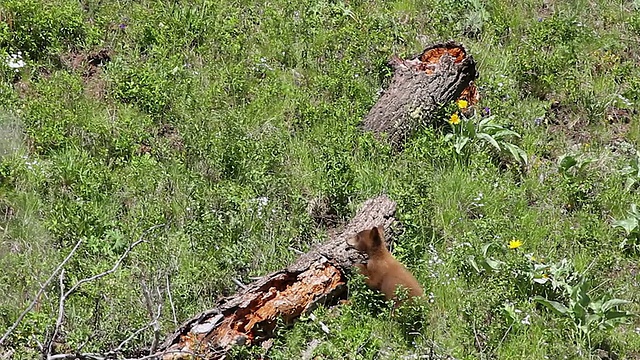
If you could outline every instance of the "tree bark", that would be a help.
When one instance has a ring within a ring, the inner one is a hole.
[[[374,132],[378,136],[385,134],[388,141],[396,149],[401,149],[406,141],[419,126],[434,120],[434,116],[441,107],[458,98],[468,86],[473,86],[472,82],[477,76],[475,62],[462,45],[455,42],[449,42],[442,44],[436,44],[426,48],[419,56],[409,60],[403,60],[394,56],[389,63],[394,72],[390,85],[370,111],[364,120],[363,126],[365,130]]]
[[[249,285],[241,292],[218,302],[216,308],[204,312],[188,320],[166,339],[157,352],[157,357],[164,360],[192,358],[221,359],[233,345],[255,345],[269,339],[278,319],[282,319],[286,323],[290,323],[303,314],[309,313],[319,305],[334,303],[346,290],[346,280],[345,275],[354,264],[361,263],[365,260],[364,255],[347,245],[346,240],[361,231],[380,225],[384,226],[388,241],[393,238],[392,226],[395,222],[396,203],[384,195],[365,202],[352,220],[339,232],[326,242],[310,252],[303,255],[292,265],[285,269],[272,273]]]

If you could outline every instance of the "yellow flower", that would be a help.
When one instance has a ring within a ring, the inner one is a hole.
[[[523,245],[523,243],[522,241],[518,239],[510,240],[508,245],[509,249],[516,249]]]
[[[460,123],[460,118],[458,114],[457,113],[453,113],[455,114],[452,114],[450,119],[449,122],[451,124],[455,125]]]
[[[466,109],[468,106],[468,102],[466,100],[460,99],[458,101],[457,99],[457,104],[460,109]]]

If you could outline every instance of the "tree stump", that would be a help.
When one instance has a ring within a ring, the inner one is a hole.
[[[269,339],[278,319],[282,319],[286,323],[290,323],[303,314],[310,312],[320,304],[332,303],[346,291],[346,282],[345,275],[354,264],[361,263],[365,260],[364,256],[346,244],[346,240],[362,230],[382,225],[388,234],[392,234],[391,227],[395,220],[396,203],[384,195],[365,202],[352,220],[338,233],[325,243],[310,252],[303,255],[292,265],[285,269],[269,274],[249,285],[240,293],[221,300],[215,309],[206,311],[188,320],[167,338],[156,353],[157,357],[166,360],[198,358],[211,359],[221,359],[233,345],[255,345]]]
[[[423,122],[433,120],[433,117],[442,106],[460,97],[464,90],[471,86],[477,75],[475,62],[462,45],[455,42],[449,42],[442,44],[436,44],[428,47],[418,56],[407,61],[394,56],[388,64],[393,68],[393,75],[390,85],[370,111],[364,120],[363,126],[366,131],[372,131],[377,135],[386,134],[386,138],[395,149],[402,149],[407,139]],[[474,91],[470,88],[467,92]]]

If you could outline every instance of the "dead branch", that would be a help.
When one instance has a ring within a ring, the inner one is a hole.
[[[115,272],[118,268],[122,262],[127,256],[131,250],[141,243],[146,241],[145,236],[147,234],[151,231],[155,229],[166,225],[164,224],[159,224],[151,227],[143,232],[139,239],[128,247],[126,251],[122,254],[112,268],[102,273],[94,275],[94,276],[80,280],[67,292],[67,296],[72,293],[80,286],[86,283],[97,280],[103,277],[111,274]]]
[[[178,326],[177,321],[177,320],[175,308],[172,298],[170,287],[169,275],[167,273],[166,278],[166,286],[168,297],[170,304],[172,312],[173,320],[174,325]]]
[[[40,288],[38,292],[32,301],[29,305],[19,316],[9,329],[5,333],[0,340],[0,345],[4,344],[3,343],[16,328],[26,315],[28,313],[31,311],[51,281],[63,267],[71,258],[78,248],[82,242],[82,239],[80,239],[66,257],[58,266],[43,285]]]
[[[154,333],[154,338],[152,343],[150,347],[150,353],[154,353],[157,347],[159,340],[160,335],[159,333],[160,329],[158,320],[161,315],[162,303],[158,303],[157,310],[154,315],[153,307],[154,303],[152,299],[153,297],[149,289],[143,280],[141,284],[143,296],[145,300],[145,304],[148,313],[151,319],[151,323],[149,324],[153,327]],[[158,287],[157,293],[159,300],[161,297],[160,291]]]
[[[64,313],[64,303],[65,299],[64,284],[64,275],[65,271],[62,269],[59,276],[59,284],[60,290],[59,305],[58,316],[52,336],[47,340],[46,353],[47,357],[51,354],[53,345],[57,336],[63,321]]]
[[[82,357],[90,359],[100,359],[107,358],[108,355],[102,354],[66,354],[52,355],[53,345],[62,325],[64,317],[64,304],[70,295],[82,285],[92,281],[95,281],[116,271],[127,256],[135,247],[146,240],[144,236],[151,231],[165,225],[163,224],[159,224],[151,227],[143,232],[138,240],[130,245],[124,253],[118,259],[111,269],[93,276],[79,280],[75,285],[65,292],[64,289],[64,270],[61,271],[60,276],[60,293],[58,315],[54,331],[52,335],[47,342],[46,350],[47,348],[46,356],[47,360],[61,359]]]

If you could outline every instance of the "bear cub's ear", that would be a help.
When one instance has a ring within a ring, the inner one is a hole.
[[[370,233],[371,239],[371,244],[376,246],[380,245],[384,243],[384,228],[381,226],[375,226]]]

